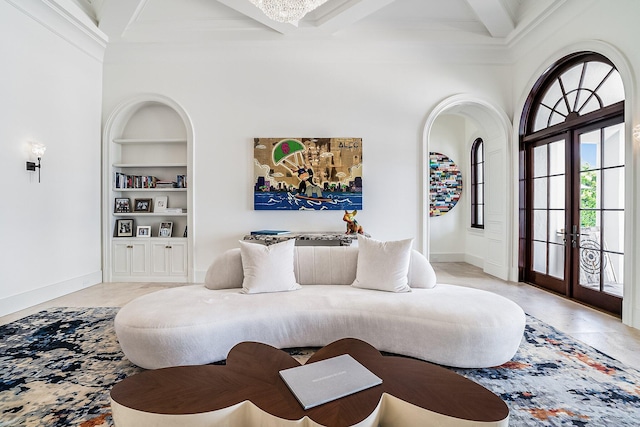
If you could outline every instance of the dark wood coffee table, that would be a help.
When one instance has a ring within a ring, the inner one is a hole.
[[[177,367],[148,371],[128,377],[114,386],[111,392],[113,416],[117,427],[123,427],[153,423],[158,426],[171,425],[216,425],[217,421],[225,425],[252,425],[259,421],[266,425],[278,425],[278,419],[300,421],[300,425],[350,426],[365,421],[362,425],[424,425],[438,421],[439,425],[454,426],[462,421],[465,426],[507,426],[509,413],[507,405],[489,390],[447,369],[415,359],[393,356],[383,356],[374,348],[363,341],[349,338],[334,342],[316,352],[307,363],[313,362],[348,353],[384,381],[380,385],[305,411],[279,376],[280,370],[300,365],[287,353],[264,344],[252,342],[240,343],[230,351],[226,366],[210,365]]]

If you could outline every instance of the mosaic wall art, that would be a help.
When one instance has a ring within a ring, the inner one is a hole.
[[[362,138],[254,138],[254,180],[253,184],[254,202],[254,210],[362,210]]]
[[[429,152],[430,172],[430,217],[443,215],[451,210],[457,203],[462,193],[462,174],[459,168],[450,158],[443,154],[434,152]]]

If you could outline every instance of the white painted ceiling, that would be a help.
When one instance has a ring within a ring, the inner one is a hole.
[[[567,0],[331,0],[305,17],[298,26],[271,21],[248,0],[73,0],[109,37],[110,42],[154,43],[165,42],[201,42],[221,40],[250,40],[283,37],[295,38],[316,37],[418,38],[422,41],[473,44],[492,44],[503,45],[538,24]]]

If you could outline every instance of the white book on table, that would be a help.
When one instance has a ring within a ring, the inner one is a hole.
[[[345,354],[320,361],[284,370],[279,371],[280,375],[301,404],[305,410],[381,384],[382,380],[349,355]]]

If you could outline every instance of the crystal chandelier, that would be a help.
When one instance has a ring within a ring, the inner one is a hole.
[[[278,22],[289,23],[297,26],[299,21],[309,12],[324,4],[327,0],[249,0],[255,5],[269,18]]]

